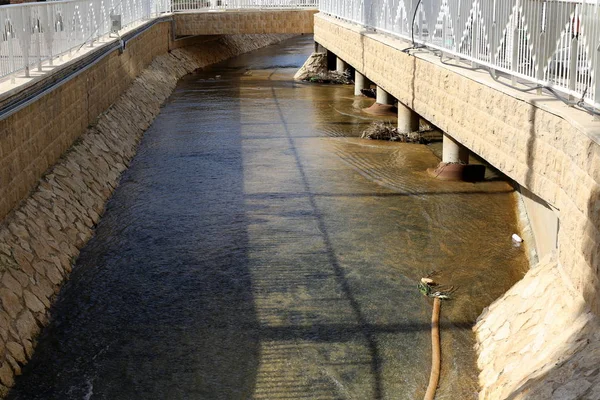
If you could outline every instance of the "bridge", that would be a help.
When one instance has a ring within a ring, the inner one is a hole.
[[[30,210],[44,199],[53,179],[41,179],[86,131],[101,131],[96,119],[115,102],[159,59],[170,71],[152,70],[167,83],[141,114],[148,114],[128,128],[127,135],[139,136],[152,120],[178,76],[251,47],[220,47],[221,54],[211,54],[207,44],[218,35],[261,35],[264,44],[272,34],[314,33],[317,50],[336,55],[338,70],[353,69],[357,93],[372,83],[377,87],[377,103],[397,105],[400,130],[415,131],[420,116],[444,132],[444,155],[435,175],[447,169],[467,167],[470,153],[478,155],[512,179],[520,190],[533,228],[540,265],[482,315],[475,329],[478,336],[482,399],[513,398],[526,390],[540,397],[549,386],[560,392],[566,385],[561,376],[568,374],[581,385],[569,390],[581,397],[595,387],[595,375],[586,378],[599,342],[593,336],[600,311],[599,280],[600,124],[596,119],[600,109],[599,66],[599,5],[590,0],[506,0],[462,2],[458,0],[323,0],[318,4],[313,1],[247,0],[172,0],[72,0],[0,7],[3,34],[0,48],[0,217],[6,221],[0,233],[2,261],[37,280],[34,265],[59,259],[66,276],[71,258],[89,237],[129,156],[123,155],[116,169],[108,169],[106,181],[83,182],[66,197],[92,211],[81,210],[82,232],[56,233],[56,247],[67,252],[54,258],[45,254],[56,250],[31,250],[46,244],[19,229],[16,221],[37,214]],[[36,307],[31,300],[16,298],[8,293],[0,296],[7,317],[0,330],[19,332],[16,339],[28,352],[44,316],[33,322],[25,311]],[[49,299],[63,279],[59,277],[37,297]],[[0,367],[0,382],[9,387],[14,368],[3,371]],[[129,98],[130,113],[140,108],[132,94]],[[105,125],[120,130],[115,120]],[[202,60],[197,49],[207,53]],[[12,245],[24,241],[31,245]]]

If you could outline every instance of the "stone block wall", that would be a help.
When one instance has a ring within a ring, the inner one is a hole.
[[[176,36],[227,34],[304,34],[313,33],[314,15],[318,10],[259,10],[261,11],[221,12],[202,12],[178,13],[174,15]]]
[[[161,22],[151,29],[141,33],[140,37],[127,43],[127,49],[120,55],[116,50],[102,59],[83,74],[78,75],[28,106],[0,121],[0,221],[34,188],[42,174],[57,161],[60,157],[97,117],[103,111],[114,102],[156,55],[163,54],[168,50],[169,42],[170,22]]]
[[[10,157],[9,191],[15,194],[10,204],[19,203],[0,223],[0,398],[5,396],[34,351],[36,337],[49,320],[48,311],[63,282],[67,279],[79,250],[93,234],[94,227],[103,213],[105,204],[118,184],[119,178],[135,154],[138,142],[181,77],[199,68],[288,38],[293,35],[241,35],[194,38],[173,42],[170,22],[159,22],[128,42],[124,54],[115,51],[45,96],[0,123],[3,128],[0,142],[4,158]],[[9,142],[11,151],[4,153]]]
[[[315,17],[315,40],[408,106],[517,182],[558,210],[560,223],[556,261],[552,276],[555,280],[552,292],[553,296],[572,298],[571,304],[583,305],[563,307],[560,312],[564,318],[553,320],[549,313],[548,319],[556,331],[569,330],[569,321],[591,312],[591,320],[596,321],[600,312],[600,282],[599,278],[600,248],[600,125],[587,113],[559,106],[547,97],[521,93],[494,82],[486,72],[472,72],[442,64],[437,56],[421,52],[415,56],[400,51],[411,46],[407,42],[381,35],[318,13]],[[551,311],[537,306],[552,298],[544,297],[533,306],[531,297],[523,300],[530,313],[545,314]],[[504,340],[509,343],[533,339],[526,334],[512,329]],[[505,398],[485,389],[490,387],[490,381],[483,379],[482,398]],[[511,308],[498,307],[485,314],[482,319],[497,317],[496,313],[511,312]],[[495,370],[507,375],[515,372],[498,361]],[[558,351],[548,356],[547,363],[554,365],[561,350],[560,345]],[[479,349],[485,355],[490,342],[484,342]],[[536,279],[528,274],[524,281]],[[524,376],[535,373],[531,369]],[[545,399],[554,397],[531,397]],[[561,349],[567,351],[567,344]]]

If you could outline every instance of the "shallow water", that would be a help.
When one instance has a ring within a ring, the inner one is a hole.
[[[523,250],[512,246],[510,235],[517,231],[514,192],[508,183],[498,180],[474,184],[436,181],[424,172],[439,161],[428,146],[363,140],[356,137],[373,119],[359,110],[373,101],[354,98],[352,87],[296,83],[291,78],[313,48],[311,37],[305,36],[243,56],[184,78],[143,140],[138,153],[111,201],[94,237],[84,249],[52,312],[52,322],[42,335],[35,353],[9,398],[18,399],[422,399],[429,376],[431,303],[416,290],[417,279],[436,269],[441,281],[459,287],[454,299],[442,305],[442,375],[437,399],[476,399],[477,373],[471,326],[481,310],[519,279],[528,264]]]

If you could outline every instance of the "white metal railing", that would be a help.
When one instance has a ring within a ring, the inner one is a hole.
[[[29,69],[36,68],[41,72],[43,63],[52,64],[54,58],[76,50],[87,44],[91,44],[111,31],[111,14],[121,15],[121,22],[123,27],[170,11],[170,0],[70,0],[20,4],[0,7],[0,78],[23,71],[25,76],[29,76]]]
[[[172,12],[183,11],[206,10],[241,9],[287,9],[310,8],[314,9],[318,8],[319,0],[172,0]]]
[[[41,72],[44,64],[52,65],[54,58],[76,51],[85,45],[90,45],[111,32],[111,15],[120,15],[123,27],[173,11],[199,11],[225,9],[278,9],[317,8],[319,0],[73,0],[55,1],[51,0],[47,2],[28,3],[4,6],[0,6],[0,79],[20,73],[29,76],[30,69],[36,68]]]
[[[366,28],[397,36],[437,50],[510,75],[514,81],[543,86],[562,93],[596,107],[600,107],[600,81],[597,77],[600,60],[600,0],[320,0],[320,11],[347,21],[362,25]]]

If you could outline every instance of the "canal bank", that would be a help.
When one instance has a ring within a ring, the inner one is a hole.
[[[368,100],[355,98],[351,87],[294,83],[291,78],[313,46],[308,40],[249,55],[183,79],[148,132],[97,228],[96,234],[82,253],[53,310],[53,318],[10,398],[44,399],[85,398],[318,398],[417,398],[423,395],[429,371],[429,322],[431,307],[415,288],[419,278],[436,269],[440,279],[460,288],[454,300],[443,305],[443,362],[440,395],[455,398],[476,398],[478,389],[472,325],[483,308],[507,290],[528,267],[524,253],[509,241],[517,226],[514,190],[503,181],[443,183],[427,177],[425,170],[439,161],[425,146],[367,141],[357,138],[373,119],[360,111]]]

